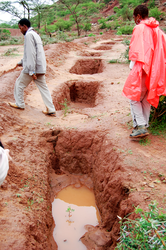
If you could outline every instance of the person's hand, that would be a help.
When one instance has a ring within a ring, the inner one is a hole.
[[[36,80],[37,78],[37,77],[34,73],[32,76],[33,80]]]

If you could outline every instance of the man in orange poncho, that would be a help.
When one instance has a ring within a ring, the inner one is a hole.
[[[134,10],[133,16],[136,24],[137,24],[134,29],[130,44],[129,50],[129,54],[130,66],[131,71],[125,83],[123,90],[123,95],[130,99],[131,112],[133,120],[134,129],[130,135],[130,138],[144,137],[144,136],[148,135],[147,127],[149,126],[149,121],[150,111],[151,105],[157,108],[159,101],[159,96],[166,95],[166,36],[159,27],[159,23],[153,18],[148,18],[148,8],[144,5],[138,5]]]

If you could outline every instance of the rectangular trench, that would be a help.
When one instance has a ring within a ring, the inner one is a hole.
[[[70,185],[76,184],[79,180],[80,184],[93,189],[95,197],[96,204],[99,210],[101,218],[101,221],[98,226],[89,229],[81,238],[82,243],[89,249],[114,249],[117,243],[117,239],[119,236],[119,225],[117,215],[124,217],[124,216],[134,210],[128,198],[129,196],[129,189],[125,184],[125,172],[120,158],[118,154],[114,149],[114,145],[110,139],[108,139],[106,131],[88,130],[76,130],[72,129],[70,130],[52,130],[47,135],[46,141],[52,143],[53,149],[49,154],[50,166],[49,170],[51,193],[51,202],[52,202],[56,194],[64,188]],[[51,235],[51,241],[55,248],[55,243]],[[63,182],[59,181],[63,178]],[[53,224],[52,231],[55,226]]]

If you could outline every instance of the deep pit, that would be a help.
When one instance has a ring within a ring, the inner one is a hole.
[[[69,71],[70,73],[82,75],[83,74],[93,74],[102,73],[103,71],[103,63],[101,59],[80,59],[82,60],[78,60],[75,64]]]
[[[92,52],[86,51],[82,51],[82,52],[78,54],[78,56],[82,56],[93,57],[100,57],[102,54],[99,52]]]
[[[100,86],[101,88],[101,83],[97,81],[84,81],[72,80],[59,85],[56,89],[53,94],[53,102],[55,106],[56,110],[61,110],[63,109],[65,104],[72,108],[77,108],[81,109],[87,107],[93,107],[97,105],[98,101],[98,97],[100,96],[99,92]]]
[[[97,47],[93,48],[96,50],[111,50],[112,49],[112,45],[106,45],[108,44],[104,45],[101,45]]]
[[[128,200],[129,194],[129,189],[125,183],[125,176],[123,167],[121,164],[121,160],[118,154],[114,150],[113,144],[107,135],[107,131],[89,130],[77,130],[72,129],[70,130],[54,130],[42,136],[47,137],[47,142],[53,142],[53,149],[54,153],[50,153],[49,160],[50,158],[50,173],[51,199],[52,202],[58,193],[69,185],[84,186],[93,190],[95,197],[96,204],[99,210],[101,218],[101,221],[98,226],[86,226],[87,232],[81,237],[81,241],[86,245],[87,249],[95,249],[99,245],[104,250],[106,246],[113,247],[109,249],[114,249],[119,233],[119,225],[117,215],[124,216],[133,210],[132,203]]]

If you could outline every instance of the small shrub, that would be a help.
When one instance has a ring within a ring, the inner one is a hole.
[[[9,48],[4,54],[4,56],[10,56],[15,54],[13,52],[18,51],[18,49],[16,48]]]
[[[155,0],[150,0],[148,4],[148,6],[150,9],[155,8]]]
[[[56,25],[56,29],[62,31],[66,30],[69,31],[70,30],[72,25],[73,25],[73,22],[71,21],[66,21],[62,19],[60,19],[54,24]]]
[[[151,108],[150,119],[150,126],[149,128],[152,134],[154,135],[158,135],[162,134],[165,135],[166,133],[166,125],[165,127],[166,121],[166,96],[160,96],[159,104],[158,105],[157,109],[153,107]]]
[[[153,17],[157,20],[160,21],[161,19],[161,14],[162,14],[158,9],[156,6],[155,8],[151,9],[150,9],[149,13],[149,17]]]
[[[107,16],[107,21],[111,21],[116,19],[116,15],[112,15],[108,17]]]
[[[4,40],[10,39],[9,38],[11,34],[9,30],[4,29],[0,29],[0,39],[1,41]]]
[[[58,43],[58,39],[55,37],[51,37],[47,35],[43,35],[42,33],[41,37],[43,44],[44,47],[46,44],[51,44]]]
[[[111,63],[118,63],[118,59],[112,59],[108,62]]]
[[[104,29],[107,28],[106,20],[103,18],[101,19],[99,19],[98,22],[100,25],[101,23],[100,28],[100,29]]]
[[[91,23],[84,23],[83,26],[83,30],[86,31],[90,31],[91,29]]]
[[[107,22],[107,29],[108,27],[112,30],[115,30],[120,26],[118,21],[113,21],[108,24]]]
[[[128,35],[132,34],[134,26],[124,25],[126,26],[122,26],[118,28],[118,32],[117,33],[118,35],[123,34],[127,34]]]
[[[87,36],[89,37],[95,37],[96,35],[92,33]]]
[[[120,236],[119,240],[120,242],[115,249],[123,250],[134,249],[142,249],[151,250],[149,249],[158,250],[164,250],[166,245],[166,214],[164,214],[157,209],[157,205],[155,201],[149,205],[149,210],[148,212],[144,211],[138,207],[135,209],[135,213],[139,215],[139,218],[132,220],[128,218],[123,219],[119,217],[120,221]]]

